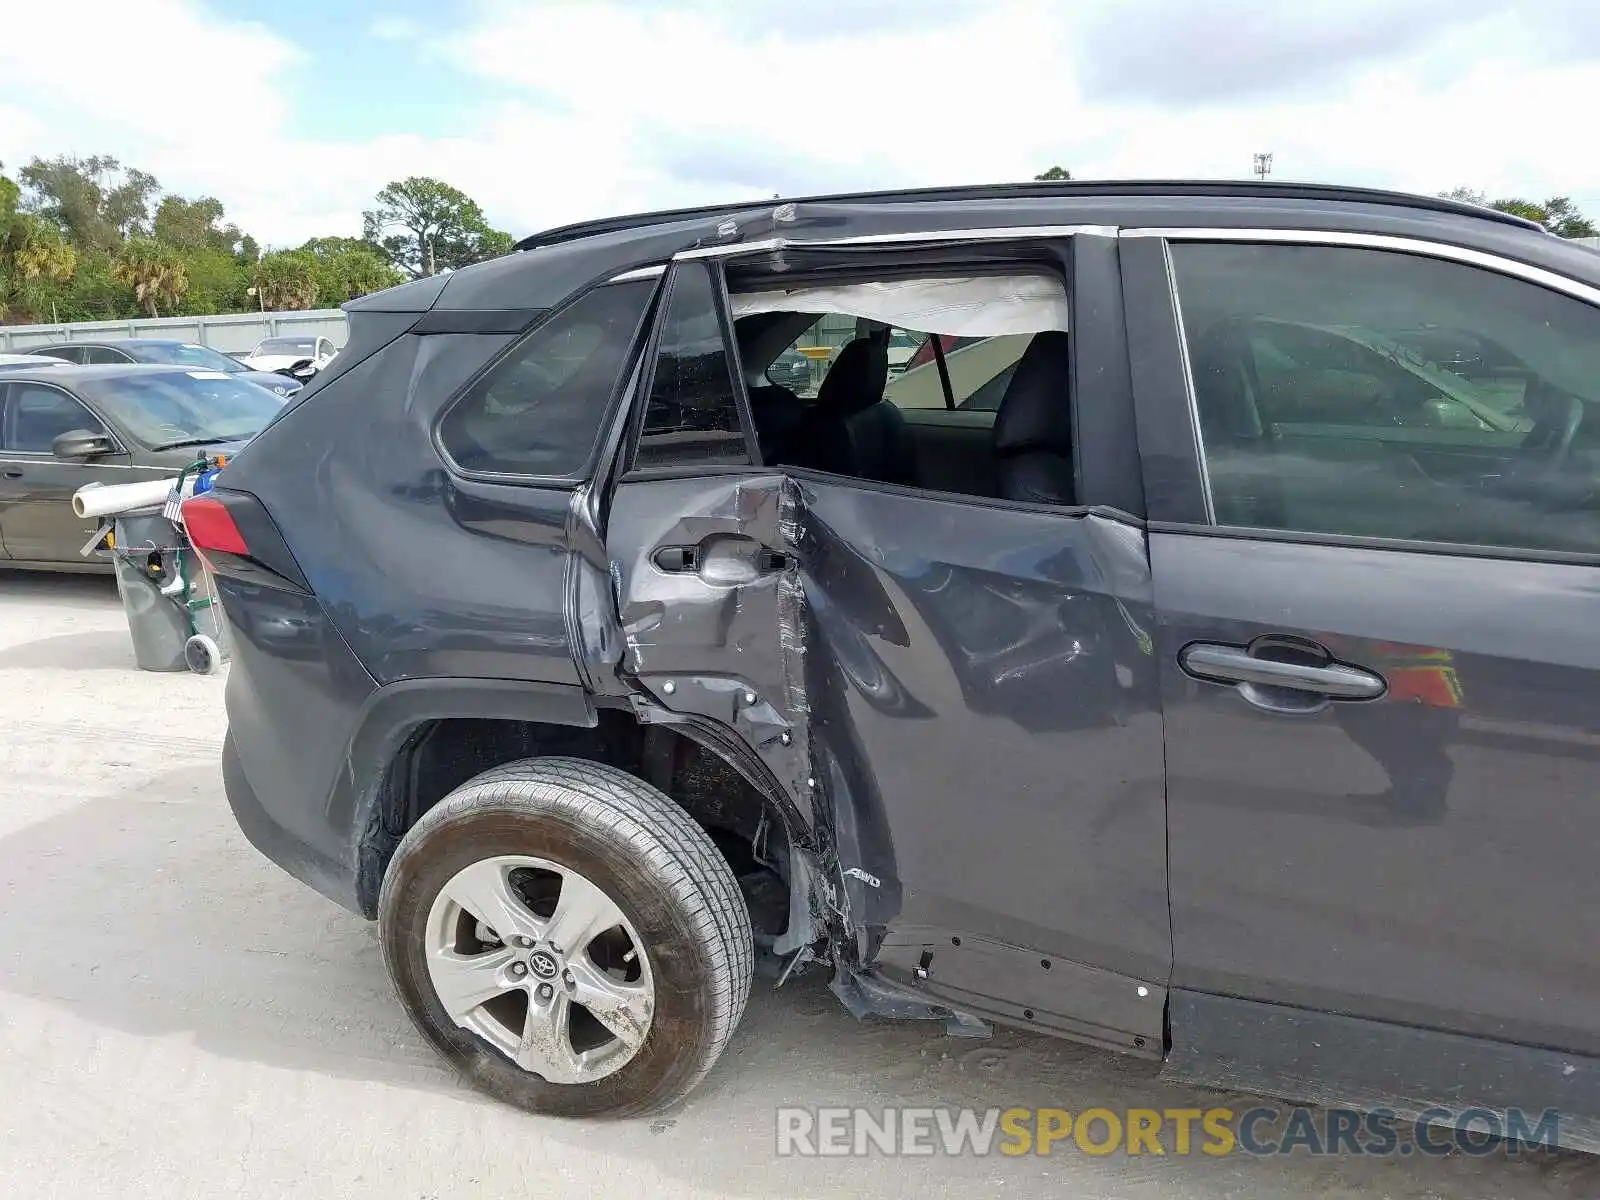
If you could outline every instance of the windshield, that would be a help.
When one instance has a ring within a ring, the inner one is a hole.
[[[315,351],[315,338],[271,338],[263,341],[258,345],[253,353],[257,355],[294,355],[313,356]]]
[[[141,362],[182,365],[234,373],[246,372],[248,367],[229,356],[201,345],[181,343],[148,343],[128,347],[129,351]]]
[[[194,370],[83,380],[79,386],[95,403],[122,424],[138,440],[153,449],[242,441],[251,437],[282,409],[283,399],[268,390],[220,372]]]

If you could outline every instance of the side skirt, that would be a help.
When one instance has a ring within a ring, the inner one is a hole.
[[[1600,1059],[1450,1033],[1176,989],[1169,996],[1171,1047],[1162,1076],[1175,1081],[1218,1089],[1259,1093],[1316,1105],[1389,1110],[1408,1121],[1467,1128],[1460,1116],[1478,1110],[1474,1132],[1484,1132],[1483,1109],[1495,1114],[1504,1129],[1517,1128],[1508,1114],[1517,1109],[1528,1130],[1536,1130],[1547,1109],[1559,1113],[1551,1141],[1563,1148],[1600,1154]]]
[[[1139,1057],[1160,1059],[1164,1046],[1163,1022],[1165,989],[1160,985],[988,938],[927,928],[891,927],[879,948],[873,965],[883,978],[932,1003],[1008,1025],[1060,1036]]]

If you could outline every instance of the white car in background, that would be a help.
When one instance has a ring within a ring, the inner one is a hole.
[[[317,336],[282,336],[265,339],[241,360],[254,371],[282,372],[299,364],[309,362],[313,373],[322,369],[337,355],[337,349],[329,338]]]

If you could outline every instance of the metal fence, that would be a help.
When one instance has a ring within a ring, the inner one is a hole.
[[[176,339],[206,345],[229,355],[250,352],[261,340],[273,336],[326,336],[341,349],[347,340],[347,322],[341,309],[278,312],[243,313],[188,317],[138,318],[128,320],[32,325],[0,325],[0,352],[19,352],[35,346],[64,341],[84,341],[139,337]]]

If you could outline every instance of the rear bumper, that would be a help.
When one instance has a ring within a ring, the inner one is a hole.
[[[251,843],[286,871],[353,912],[358,911],[353,829],[347,815],[330,813],[327,797],[347,767],[352,728],[375,684],[328,621],[316,597],[219,575],[216,580],[232,659],[225,695],[229,729],[222,754],[225,790],[236,821]]]
[[[291,875],[352,912],[360,912],[354,871],[350,865],[337,862],[288,830],[265,809],[246,776],[231,732],[225,739],[222,756],[222,767],[225,792],[236,822],[249,841],[257,850]]]

